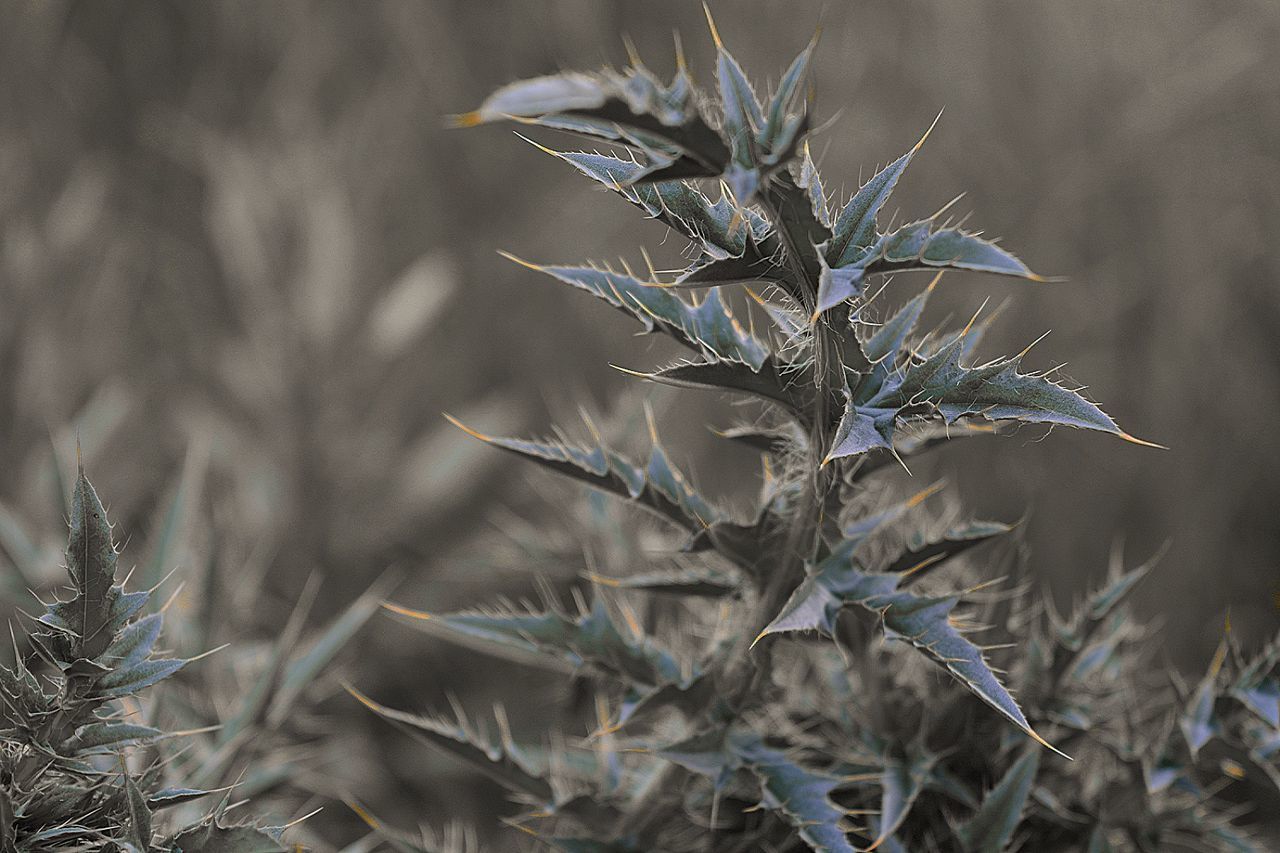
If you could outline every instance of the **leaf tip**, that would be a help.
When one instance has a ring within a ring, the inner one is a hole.
[[[475,127],[485,122],[485,118],[483,114],[479,109],[462,114],[448,116],[446,119],[446,127],[458,129]]]
[[[644,379],[653,379],[653,374],[635,370],[621,366],[611,362],[607,364],[611,368],[629,376]]]
[[[943,489],[947,483],[944,479],[939,481],[927,487],[911,497],[906,503],[906,508],[913,508],[918,506],[930,497]]]
[[[725,49],[708,4],[704,1],[703,7],[713,42],[718,51],[723,51]]]
[[[479,432],[469,427],[453,416],[447,413],[442,413],[443,417],[450,423],[461,430],[468,435],[481,441],[488,443],[492,441],[492,437]]]
[[[1035,741],[1042,746],[1070,761],[1075,761],[1072,757],[1045,740],[1042,736],[1029,726],[1025,728],[1026,733]]]
[[[382,601],[380,606],[392,613],[409,618],[424,621],[432,619],[432,614],[422,611],[415,610],[401,606],[389,601]]]
[[[374,831],[379,831],[383,828],[381,822],[355,800],[350,798],[344,798],[343,802],[352,811],[366,824]]]
[[[1147,447],[1164,450],[1171,449],[1167,446],[1138,438],[1122,430],[1118,430],[1116,434],[1122,439],[1128,442]]]
[[[528,261],[508,252],[502,250],[498,250],[497,254],[506,259],[528,269],[540,272],[544,271],[543,267],[535,263]],[[558,152],[555,152],[550,149],[544,149],[551,153],[555,154],[559,157]]]
[[[342,687],[353,697],[363,705],[375,713],[381,715],[385,708],[360,691],[349,683],[343,682]]]
[[[911,153],[913,155],[920,150],[938,123],[942,115],[944,110],[941,108],[938,114],[919,140],[912,149]]]

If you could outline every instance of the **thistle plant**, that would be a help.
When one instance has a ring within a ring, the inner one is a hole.
[[[81,467],[70,502],[70,530],[65,557],[71,595],[46,606],[28,637],[29,652],[14,644],[15,664],[0,670],[0,850],[22,853],[45,851],[237,851],[251,853],[287,850],[280,839],[285,827],[263,828],[225,818],[232,788],[209,790],[165,783],[174,774],[160,750],[160,742],[192,733],[167,733],[150,725],[155,708],[140,696],[198,659],[165,656],[159,647],[164,611],[145,613],[155,589],[128,591],[117,577],[118,550],[103,506]],[[216,803],[205,816],[185,825],[166,821],[167,810],[203,800]]]
[[[759,416],[722,432],[763,457],[762,492],[749,513],[737,515],[702,495],[672,462],[650,417],[652,449],[643,461],[616,452],[591,425],[589,442],[494,437],[460,425],[474,437],[648,511],[671,530],[672,567],[637,566],[653,555],[631,554],[633,568],[576,591],[573,606],[499,606],[459,613],[431,613],[389,603],[399,618],[433,633],[582,673],[600,690],[596,730],[519,744],[500,708],[495,739],[457,710],[454,719],[393,710],[353,689],[359,700],[406,732],[477,767],[529,808],[512,823],[563,851],[932,850],[1002,851],[1255,849],[1219,796],[1224,779],[1276,792],[1280,697],[1276,646],[1251,660],[1226,641],[1204,681],[1191,690],[1153,678],[1149,633],[1130,618],[1124,600],[1151,568],[1121,569],[1066,618],[1020,589],[986,590],[998,575],[972,558],[980,545],[1007,537],[1013,525],[928,512],[933,487],[892,498],[886,474],[962,439],[1031,424],[1094,430],[1140,444],[1097,406],[1050,374],[1023,370],[1024,353],[983,361],[976,354],[988,320],[921,334],[927,299],[949,269],[1042,280],[1008,250],[937,215],[891,227],[881,221],[886,201],[924,140],[879,171],[845,202],[836,205],[807,145],[814,114],[805,79],[815,44],[807,45],[762,101],[712,25],[719,98],[696,89],[682,56],[673,81],[665,84],[634,56],[627,69],[559,74],[510,84],[457,122],[465,127],[502,119],[587,137],[608,151],[541,148],[688,240],[687,266],[670,275],[624,265],[518,263],[587,292],[689,350],[687,358],[635,375],[654,382],[755,398]],[[887,275],[932,271],[929,285],[894,311],[881,309]],[[432,837],[385,830],[397,850],[438,850]]]

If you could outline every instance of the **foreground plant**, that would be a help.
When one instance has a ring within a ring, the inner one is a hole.
[[[524,265],[590,293],[688,348],[690,357],[640,376],[659,383],[749,395],[762,403],[760,418],[723,433],[765,456],[763,495],[745,520],[704,498],[672,464],[651,427],[652,449],[644,462],[623,457],[595,434],[588,444],[473,436],[649,510],[683,537],[674,568],[603,577],[574,606],[432,614],[388,604],[393,613],[427,630],[589,674],[600,689],[602,726],[583,742],[518,745],[500,709],[496,741],[470,722],[399,712],[357,692],[359,700],[407,732],[476,765],[531,808],[516,824],[566,851],[818,850],[1087,850],[1253,849],[1214,796],[1223,778],[1276,786],[1280,728],[1276,648],[1250,662],[1226,645],[1202,685],[1186,694],[1150,680],[1144,635],[1121,604],[1148,569],[1120,572],[1067,619],[1054,617],[1022,595],[974,595],[982,584],[926,587],[963,553],[1009,532],[1010,525],[961,518],[942,526],[920,506],[937,489],[879,502],[872,474],[954,441],[1012,422],[1090,429],[1137,442],[1097,406],[1047,374],[1022,371],[1023,354],[981,362],[975,356],[986,322],[921,335],[916,328],[944,270],[973,270],[1039,280],[1019,259],[995,244],[935,216],[883,230],[877,216],[920,144],[884,168],[835,210],[805,143],[812,119],[804,85],[813,44],[800,53],[764,103],[716,35],[719,99],[710,120],[682,60],[674,81],[665,86],[635,58],[627,70],[563,74],[511,84],[459,121],[466,126],[505,118],[603,140],[619,153],[546,150],[689,240],[689,266],[668,278],[600,265]],[[888,273],[935,270],[930,286],[893,312],[881,313],[871,283]],[[1015,652],[998,652],[971,639],[987,623],[1018,632]],[[680,597],[674,609],[637,619],[636,596]],[[730,306],[740,293],[771,325],[761,333]],[[416,836],[387,833],[398,850],[434,849]],[[817,633],[837,642],[802,646],[787,637]],[[919,653],[914,659],[875,641],[877,633]],[[679,625],[659,638],[645,632],[644,624]],[[1232,751],[1209,760],[1210,742]]]
[[[0,850],[26,852],[80,850],[263,853],[288,850],[281,842],[283,827],[261,828],[225,818],[231,792],[165,784],[169,772],[157,744],[188,733],[166,733],[152,726],[139,695],[197,660],[165,656],[158,650],[164,612],[144,613],[154,590],[129,591],[116,579],[118,553],[102,503],[81,469],[70,501],[70,533],[65,556],[72,596],[47,606],[29,637],[29,654],[15,645],[15,666],[0,669]],[[163,811],[206,798],[221,802],[202,819],[188,825],[168,826]]]

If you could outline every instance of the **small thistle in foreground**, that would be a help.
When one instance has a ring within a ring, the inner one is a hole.
[[[15,664],[0,670],[0,850],[33,853],[74,850],[142,851],[236,851],[265,853],[290,849],[281,840],[284,827],[266,828],[231,822],[225,817],[231,791],[166,785],[167,762],[160,744],[192,733],[163,731],[146,724],[139,695],[201,658],[165,657],[158,647],[164,616],[163,609],[145,614],[154,590],[129,592],[116,578],[118,555],[105,509],[81,467],[72,493],[66,563],[72,595],[49,605],[37,619],[25,652],[14,639]],[[203,799],[221,801],[203,820],[188,826],[169,826],[165,810]]]

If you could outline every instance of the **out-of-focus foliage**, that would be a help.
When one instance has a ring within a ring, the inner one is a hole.
[[[879,216],[914,150],[872,177],[846,201],[831,196],[809,152],[812,100],[801,96],[814,45],[805,48],[762,101],[706,12],[717,54],[717,99],[694,87],[682,55],[670,82],[653,74],[634,53],[624,71],[568,72],[508,84],[456,121],[462,127],[509,119],[586,138],[614,153],[542,148],[667,226],[684,248],[685,265],[667,272],[523,263],[621,309],[694,354],[639,378],[757,398],[751,419],[722,435],[755,446],[764,463],[763,489],[749,512],[739,515],[708,498],[671,462],[648,412],[651,454],[643,466],[616,452],[589,420],[591,440],[498,438],[459,425],[474,437],[648,512],[675,532],[661,557],[632,550],[622,573],[589,573],[590,591],[574,586],[574,607],[501,604],[454,612],[428,612],[388,603],[389,611],[426,631],[501,655],[571,672],[595,689],[597,729],[579,744],[568,727],[526,744],[513,733],[512,714],[497,705],[495,739],[455,704],[455,721],[396,710],[351,687],[354,697],[396,728],[491,777],[523,808],[509,822],[553,849],[599,851],[808,850],[1119,851],[1266,849],[1221,790],[1223,778],[1247,784],[1245,795],[1275,802],[1280,790],[1280,645],[1247,657],[1228,639],[1195,689],[1154,684],[1149,635],[1131,616],[1125,601],[1151,567],[1121,570],[1064,619],[1025,589],[993,593],[998,576],[958,589],[937,577],[962,553],[1012,532],[1011,524],[926,518],[920,507],[937,486],[895,503],[871,479],[886,456],[905,466],[954,441],[1027,422],[1097,431],[1143,445],[1078,391],[1047,373],[1022,370],[1025,355],[981,361],[975,354],[988,324],[919,330],[927,298],[947,270],[977,270],[1044,282],[1007,250],[936,215],[896,228]],[[894,313],[883,312],[875,285],[891,273],[940,269],[928,289]],[[381,824],[358,806],[373,828],[404,851],[433,849]],[[658,592],[681,602],[642,611],[631,602]],[[834,640],[811,648],[781,638],[806,633]],[[1210,743],[1224,750],[1215,766],[1201,758]],[[658,575],[646,564],[656,557],[675,569]],[[991,642],[997,628],[1014,643]]]

